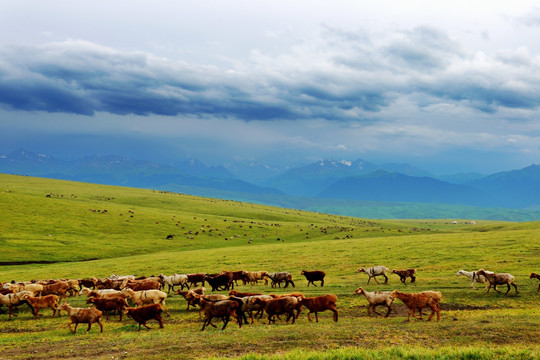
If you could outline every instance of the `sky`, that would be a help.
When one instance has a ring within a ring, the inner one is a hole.
[[[289,166],[328,158],[352,160],[362,159],[378,163],[408,163],[440,175],[463,172],[490,173],[522,168],[540,161],[540,7],[536,1],[358,1],[276,0],[224,1],[50,0],[0,1],[0,153],[8,152],[21,148],[62,158],[113,154],[160,162],[178,161],[194,157],[210,166],[242,161],[256,161],[277,166]]]

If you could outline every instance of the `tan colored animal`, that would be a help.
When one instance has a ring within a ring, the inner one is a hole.
[[[71,287],[69,283],[65,281],[58,281],[56,282],[51,284],[43,285],[43,289],[41,293],[41,295],[57,295],[62,298],[67,298],[67,293],[68,291]]]
[[[58,308],[58,305],[60,300],[59,296],[55,295],[48,295],[40,297],[34,297],[28,294],[22,295],[22,300],[27,301],[30,306],[32,307],[33,311],[34,319],[38,318],[40,308],[51,308],[53,312],[52,317],[54,317]],[[60,317],[60,310],[58,310],[59,315]]]
[[[368,268],[364,268],[362,267],[357,269],[357,272],[364,272],[368,274],[368,285],[372,277],[379,285],[379,283],[376,278],[378,276],[383,276],[385,279],[384,285],[388,283],[388,278],[385,273],[389,271],[388,267],[382,266],[375,266],[373,267]]]
[[[422,320],[422,308],[428,307],[432,310],[430,316],[428,317],[428,321],[430,321],[436,312],[438,322],[440,319],[440,312],[439,303],[442,298],[442,293],[435,291],[426,291],[419,293],[404,293],[397,290],[393,290],[390,295],[393,298],[398,298],[405,304],[408,309],[408,316],[407,321],[410,321],[410,317],[411,315],[416,318]],[[420,311],[420,315],[418,318],[415,314],[418,309]]]
[[[65,310],[70,317],[71,323],[68,324],[69,330],[76,334],[77,327],[79,323],[87,323],[88,327],[85,334],[90,330],[93,323],[97,323],[100,327],[100,332],[103,332],[103,326],[101,322],[102,313],[103,312],[95,308],[75,308],[71,307],[68,303],[62,303],[59,307],[60,310]],[[72,324],[76,324],[74,330],[70,329]]]
[[[33,293],[33,296],[37,296],[40,295],[43,290],[43,285],[35,283],[7,283],[2,287],[7,288],[8,288],[14,293],[15,293],[23,291],[29,291]]]
[[[165,303],[167,296],[165,292],[159,290],[155,290],[134,291],[129,288],[125,288],[121,291],[126,294],[127,294],[132,301],[139,306],[142,306],[148,304],[160,304],[163,310],[166,310],[167,316],[171,316]]]
[[[391,306],[395,299],[390,296],[391,292],[385,291],[367,292],[361,287],[357,288],[354,293],[356,295],[364,295],[369,304],[367,308],[368,315],[369,317],[371,308],[377,315],[382,315],[376,311],[376,306],[381,305],[387,306],[388,310],[385,317],[388,317],[392,309]]]
[[[15,316],[17,315],[12,313],[14,307],[20,306],[24,304],[29,304],[24,300],[22,298],[23,296],[28,295],[32,296],[34,292],[26,291],[22,291],[22,292],[6,294],[0,294],[0,303],[8,308],[8,320],[10,320],[12,315]]]
[[[511,289],[511,284],[515,289],[516,293],[519,293],[517,286],[514,282],[514,276],[508,273],[490,273],[486,271],[482,269],[476,272],[479,275],[485,276],[489,283],[489,285],[486,292],[488,292],[493,284],[495,291],[500,292],[497,288],[497,285],[505,285],[506,283],[508,289],[505,295],[507,295]]]

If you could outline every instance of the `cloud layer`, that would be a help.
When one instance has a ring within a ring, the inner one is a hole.
[[[124,52],[89,42],[73,40],[36,46],[6,46],[0,49],[0,101],[4,108],[31,111],[61,112],[86,115],[102,112],[124,115],[206,116],[252,120],[321,119],[347,121],[364,121],[388,109],[402,97],[414,102],[419,110],[435,104],[445,104],[492,114],[507,109],[532,110],[540,106],[540,57],[531,55],[526,48],[501,51],[493,55],[467,51],[440,29],[424,26],[374,39],[367,31],[348,32],[327,26],[316,40],[293,47],[290,52],[271,56],[256,51],[244,62],[230,68],[222,68],[169,60],[141,52]]]
[[[275,31],[265,30],[263,42],[252,33],[235,41],[242,28],[219,34],[208,26],[201,36],[183,37],[186,47],[171,45],[179,54],[158,50],[167,42],[138,47],[135,39],[146,35],[123,17],[119,33],[131,46],[115,46],[79,29],[80,37],[44,42],[0,43],[0,124],[12,133],[0,138],[5,143],[34,141],[47,132],[58,144],[61,135],[84,139],[88,144],[101,138],[104,147],[116,151],[112,143],[128,147],[130,143],[155,144],[197,157],[249,157],[264,156],[299,161],[328,156],[407,161],[407,157],[436,163],[444,155],[446,163],[453,161],[450,157],[474,152],[469,169],[485,162],[504,159],[524,166],[540,157],[540,48],[534,40],[540,31],[540,9],[535,7],[528,11],[497,18],[497,27],[485,21],[485,27],[474,27],[468,21],[459,31],[440,13],[430,21],[419,22],[413,9],[400,8],[395,17],[407,10],[404,22],[412,25],[377,26],[377,18],[365,22],[365,26],[351,26],[354,16],[347,16],[342,27],[338,21],[319,22],[316,28],[291,28],[291,14],[285,13],[284,25]],[[227,20],[235,9],[220,8],[229,29],[235,22],[248,21],[245,12]],[[275,13],[266,20],[260,14],[248,22],[256,33],[258,21],[269,25],[282,20]],[[482,9],[471,9],[470,18],[487,13]],[[326,18],[319,13],[307,11],[306,18]],[[219,21],[219,14],[207,14],[212,21]],[[501,34],[511,32],[513,37],[504,40]],[[106,22],[106,29],[111,32],[114,22]],[[319,11],[322,5],[318,2],[313,8]],[[219,155],[211,147],[220,146]],[[154,24],[150,29],[166,27]],[[228,35],[229,43],[222,42]]]

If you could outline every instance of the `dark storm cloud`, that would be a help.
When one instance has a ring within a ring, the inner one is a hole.
[[[317,43],[300,45],[290,54],[284,54],[283,58],[247,59],[239,70],[176,62],[139,52],[124,52],[82,41],[69,41],[33,47],[6,47],[0,50],[0,105],[8,109],[69,113],[85,115],[104,112],[121,115],[184,115],[247,120],[300,119],[320,118],[330,120],[361,120],[366,117],[361,112],[375,113],[389,107],[395,100],[413,93],[423,93],[432,98],[455,102],[483,112],[495,112],[500,108],[534,108],[540,105],[540,98],[533,96],[539,84],[522,74],[538,72],[538,63],[510,54],[501,54],[485,61],[501,73],[487,75],[481,66],[473,66],[475,59],[471,54],[467,55],[447,34],[437,29],[425,26],[395,33],[383,43],[377,45],[366,31],[352,32],[326,27]],[[517,79],[522,84],[518,87],[505,85]],[[281,61],[280,66],[273,67],[274,61]],[[531,68],[523,72],[524,66]]]

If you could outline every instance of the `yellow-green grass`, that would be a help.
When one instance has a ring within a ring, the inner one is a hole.
[[[339,323],[332,322],[330,313],[321,313],[317,324],[308,322],[305,311],[294,325],[282,322],[269,326],[264,319],[240,328],[232,322],[225,330],[210,328],[201,333],[202,324],[196,311],[186,311],[184,299],[172,295],[167,301],[172,317],[165,317],[165,329],[157,329],[157,323],[149,322],[152,329],[138,332],[133,320],[118,321],[117,315],[104,323],[104,334],[99,334],[97,325],[84,337],[85,325],[80,325],[76,336],[67,331],[67,316],[51,319],[49,309],[42,310],[44,316],[34,321],[26,306],[19,308],[19,316],[8,322],[6,314],[0,314],[0,358],[118,358],[155,359],[240,357],[253,359],[285,357],[291,359],[385,359],[389,358],[420,359],[444,358],[452,359],[539,358],[538,340],[540,324],[538,281],[528,278],[531,271],[540,272],[540,223],[480,222],[476,225],[464,224],[465,218],[455,225],[449,220],[390,221],[357,219],[159,192],[0,175],[0,203],[2,210],[0,247],[3,263],[18,261],[26,264],[0,266],[0,281],[105,276],[115,273],[143,275],[241,270],[291,271],[296,283],[295,289],[271,289],[267,286],[238,286],[239,290],[268,293],[295,290],[310,296],[331,293],[338,294]],[[398,299],[389,318],[366,316],[366,299],[352,294],[359,285],[370,291],[398,289],[407,292],[438,290],[442,292],[442,319],[439,323],[416,320],[406,323],[406,310]],[[482,290],[472,290],[467,279],[455,276],[458,269],[473,270],[482,267],[499,272],[511,272],[515,277],[521,293],[510,292],[509,296]],[[366,284],[368,276],[356,272],[356,267],[382,264],[392,268],[414,267],[419,271],[416,284],[401,285],[396,275],[391,275],[389,284]],[[307,282],[300,274],[301,269],[327,271],[325,287],[306,287]],[[222,232],[222,236],[200,231],[207,225]],[[84,297],[68,299],[73,305],[86,306]],[[199,234],[190,239],[183,233],[199,229]],[[171,241],[164,238],[169,233],[178,235]],[[29,263],[39,261],[61,261],[49,264]],[[108,209],[106,214],[89,211]]]

